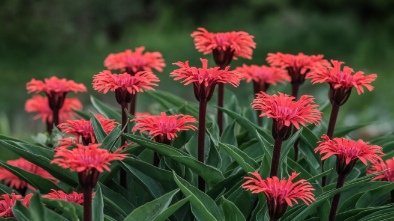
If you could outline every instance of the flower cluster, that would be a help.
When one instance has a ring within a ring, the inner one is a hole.
[[[5,194],[1,194],[2,200],[0,200],[0,217],[8,218],[9,217],[14,217],[14,215],[12,211],[12,207],[15,205],[16,201],[20,201],[25,207],[28,207],[30,202],[30,200],[33,195],[32,193],[28,194],[25,196],[18,195],[14,193],[9,194],[11,195]]]
[[[68,194],[66,193],[61,190],[55,190],[53,188],[51,192],[47,194],[42,196],[43,198],[59,200],[62,200],[78,204],[83,204],[84,200],[83,194],[82,193],[78,193],[74,191],[72,193]]]

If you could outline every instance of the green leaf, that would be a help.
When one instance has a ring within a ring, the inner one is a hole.
[[[223,220],[220,213],[219,209],[213,200],[207,195],[203,192],[199,190],[186,181],[181,178],[174,173],[174,179],[180,189],[185,196],[190,197],[189,199],[192,205],[192,211],[196,218],[201,221],[209,220],[212,221],[219,220],[217,221]]]
[[[234,203],[222,197],[221,200],[220,205],[223,211],[224,216],[224,220],[229,221],[246,221],[246,220],[241,211],[236,207]]]
[[[104,207],[103,198],[100,185],[98,184],[96,188],[95,194],[93,199],[92,202],[92,220],[97,221],[104,221]]]
[[[187,197],[175,203],[170,206],[160,214],[159,214],[151,221],[166,221],[168,217],[172,215],[173,214],[187,202],[189,201],[189,197]]]
[[[62,200],[56,200],[43,198],[43,201],[45,205],[58,210],[62,212],[68,216],[72,221],[78,221],[83,220],[83,207],[80,205],[66,201]]]
[[[115,189],[113,190],[101,183],[99,183],[103,196],[104,203],[106,207],[110,207],[119,214],[124,217],[126,217],[128,213],[134,209],[134,206],[120,193],[116,192],[117,190]]]
[[[108,106],[92,96],[90,96],[90,98],[92,105],[96,108],[99,113],[103,115],[109,119],[113,119],[117,122],[121,122],[121,114],[118,112],[113,110],[113,108]]]
[[[117,148],[116,143],[118,141],[122,134],[121,125],[119,125],[113,129],[108,136],[107,135],[103,141],[101,146],[106,149],[110,151],[115,151],[113,150]]]
[[[102,126],[100,122],[92,112],[91,114],[91,119],[90,119],[94,132],[95,135],[98,143],[102,143],[105,138],[107,135]]]
[[[30,200],[29,206],[30,216],[32,221],[40,221],[45,220],[46,214],[46,210],[45,212],[44,207],[40,196],[39,193],[37,193],[33,195],[33,196]]]
[[[126,217],[124,221],[132,221],[136,220],[141,221],[148,221],[152,220],[156,218],[166,210],[172,201],[174,196],[179,192],[179,189],[176,189],[156,199],[141,206],[137,208]]]
[[[227,145],[222,143],[219,143],[219,147],[222,148],[235,159],[235,160],[241,167],[245,172],[253,172],[258,170],[259,166],[259,164],[239,149],[231,145]]]
[[[18,200],[14,205],[12,209],[12,211],[15,217],[18,221],[40,221],[38,220],[32,220],[30,214],[29,210]]]
[[[374,181],[372,182],[379,183],[380,183],[379,187],[375,188],[372,188],[372,187],[361,196],[355,205],[355,208],[363,208],[371,206],[372,204],[375,200],[380,198],[385,195],[389,195],[389,194],[394,188],[394,183],[392,182],[384,182]]]
[[[13,192],[19,193],[18,192],[11,188],[0,183],[0,194],[10,194]]]
[[[136,135],[128,134],[123,135],[128,139],[137,143],[147,148],[151,149],[180,163],[188,167],[203,178],[209,185],[213,185],[220,181],[224,178],[222,173],[217,169],[213,167],[204,164],[184,153],[170,146],[154,142]]]
[[[32,145],[24,143],[9,141],[6,142],[0,139],[0,144],[2,145],[19,156],[33,163],[47,171],[56,178],[66,183],[71,186],[78,186],[78,181],[77,174],[73,173],[54,164],[50,163],[54,155],[54,151],[40,146]]]
[[[25,181],[41,191],[41,192],[46,193],[50,192],[52,188],[53,189],[61,189],[61,188],[52,182],[47,179],[35,174],[29,172],[22,169],[21,168],[10,165],[2,161],[0,161],[0,166],[6,169],[21,179]]]
[[[334,135],[334,137],[342,137],[350,133],[351,132],[366,126],[373,124],[373,122],[365,122],[363,123],[362,123],[350,126],[340,127],[335,128]]]

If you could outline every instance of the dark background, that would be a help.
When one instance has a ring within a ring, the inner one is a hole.
[[[163,73],[157,73],[161,81],[158,89],[168,91],[193,101],[192,88],[183,86],[169,77],[169,73],[175,68],[171,63],[188,60],[194,65],[200,65],[199,57],[209,58],[213,64],[210,54],[205,56],[196,51],[190,34],[199,27],[206,27],[210,32],[236,31],[244,30],[254,36],[258,47],[254,50],[253,61],[242,59],[232,63],[233,68],[243,63],[264,65],[267,53],[272,52],[316,54],[324,54],[327,59],[341,60],[356,71],[361,70],[367,74],[378,73],[378,80],[373,83],[375,90],[358,96],[355,90],[340,112],[338,125],[352,125],[360,122],[375,121],[374,126],[370,126],[365,132],[372,136],[391,132],[394,106],[392,101],[394,56],[394,1],[381,0],[369,1],[357,1],[323,0],[319,1],[299,0],[284,1],[278,0],[247,0],[243,1],[227,0],[189,0],[177,1],[147,0],[143,1],[105,0],[65,1],[57,0],[2,0],[0,4],[0,68],[0,132],[14,136],[25,137],[43,130],[42,122],[32,120],[33,114],[29,114],[24,111],[24,102],[32,96],[27,94],[25,84],[33,78],[44,79],[54,75],[71,79],[86,85],[89,93],[81,94],[69,94],[81,98],[86,110],[90,110],[89,94],[91,94],[106,102],[114,104],[113,94],[102,95],[94,92],[91,86],[92,76],[103,69],[103,60],[110,53],[123,51],[128,48],[133,49],[139,46],[145,46],[147,51],[158,51],[162,53],[167,65]],[[317,103],[323,103],[327,98],[328,85],[311,86],[308,82],[301,88],[301,93],[310,93],[316,96]],[[251,86],[243,82],[237,92],[242,98],[241,105],[247,107],[252,100]],[[139,110],[144,111],[155,108],[150,98],[142,96],[139,100]],[[280,90],[290,93],[290,86],[280,86]]]

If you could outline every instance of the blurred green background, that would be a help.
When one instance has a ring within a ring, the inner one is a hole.
[[[163,73],[157,73],[161,81],[158,89],[168,91],[193,101],[192,88],[183,86],[168,76],[174,68],[172,62],[189,60],[192,65],[200,65],[199,58],[204,56],[212,61],[211,56],[205,56],[196,51],[190,34],[199,27],[204,27],[213,32],[244,30],[254,36],[257,44],[252,61],[241,59],[231,64],[233,68],[243,63],[264,65],[267,53],[272,52],[316,54],[324,54],[327,59],[341,60],[354,69],[378,74],[378,80],[373,83],[375,90],[358,96],[355,91],[340,112],[338,125],[347,125],[370,121],[378,121],[364,132],[369,136],[391,133],[394,105],[392,98],[393,89],[394,51],[394,1],[379,0],[371,1],[357,1],[323,0],[319,1],[299,0],[247,0],[243,1],[229,0],[166,0],[115,0],[109,1],[103,0],[67,1],[61,0],[2,0],[0,4],[0,68],[0,133],[21,137],[26,137],[43,130],[42,122],[32,119],[33,115],[24,112],[24,102],[32,96],[27,94],[25,84],[33,78],[42,79],[55,75],[86,84],[89,93],[83,94],[69,94],[81,99],[85,106],[85,110],[89,110],[89,94],[115,106],[113,94],[101,95],[94,92],[91,86],[92,76],[103,69],[103,60],[110,53],[122,51],[144,45],[147,51],[160,51],[168,64]],[[307,83],[301,88],[301,93],[315,94],[317,103],[324,103],[327,98],[328,85],[311,85]],[[241,98],[241,105],[248,106],[252,99],[251,86],[243,82],[237,92]],[[152,101],[149,97],[141,96],[139,110],[146,111]],[[289,85],[278,87],[289,92]]]

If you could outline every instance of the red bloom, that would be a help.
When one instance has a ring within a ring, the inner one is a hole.
[[[288,127],[292,124],[298,129],[300,128],[299,124],[304,126],[308,123],[312,123],[317,124],[321,119],[322,113],[317,109],[317,105],[313,103],[314,98],[312,96],[304,95],[296,102],[294,97],[279,92],[279,96],[277,95],[269,95],[264,92],[260,92],[262,93],[257,94],[257,98],[255,98],[252,104],[252,108],[263,111],[260,117],[265,116],[272,118],[276,121],[281,125]]]
[[[392,158],[385,161],[387,162],[382,162],[374,164],[372,167],[367,170],[367,175],[372,174],[379,173],[385,171],[385,172],[372,179],[375,180],[380,180],[385,181],[394,182],[394,157]]]
[[[143,47],[137,47],[134,52],[131,50],[126,50],[126,51],[114,54],[112,53],[108,55],[104,62],[104,64],[107,68],[111,70],[118,69],[129,72],[130,70],[134,73],[141,71],[147,71],[151,72],[153,68],[161,73],[166,65],[165,66],[164,60],[160,52],[142,52],[146,49]]]
[[[41,197],[45,198],[58,200],[62,200],[78,204],[83,204],[84,200],[84,198],[83,193],[78,193],[74,191],[72,192],[73,193],[67,194],[61,190],[57,191],[53,189],[51,190],[53,191]]]
[[[257,82],[260,84],[269,84],[276,85],[276,83],[281,82],[290,82],[291,79],[283,69],[276,68],[263,65],[262,66],[254,65],[250,65],[250,66],[243,64],[243,66],[242,67],[238,67],[234,70],[238,72],[239,72],[241,76],[241,79],[245,79],[248,83],[252,81]]]
[[[269,64],[274,67],[278,67],[284,69],[286,69],[288,73],[291,78],[291,83],[294,84],[298,84],[298,85],[303,83],[307,74],[313,73],[316,67],[323,66],[329,66],[329,62],[327,60],[323,59],[323,55],[313,55],[309,56],[302,53],[297,54],[299,55],[288,54],[284,54],[279,52],[275,54],[273,53],[269,53],[267,59],[266,59]]]
[[[208,68],[208,60],[204,59],[200,59],[202,63],[202,68],[190,67],[188,61],[184,62],[173,63],[181,68],[172,71],[169,76],[175,77],[174,80],[180,80],[187,85],[193,83],[195,95],[198,101],[201,98],[209,100],[212,96],[215,87],[217,83],[228,83],[236,87],[240,84],[240,80],[237,72],[233,71],[229,71],[229,65],[223,70],[219,70],[220,67]]]
[[[155,83],[160,81],[159,80],[156,75],[151,72],[139,72],[132,76],[126,73],[120,74],[112,74],[109,70],[105,70],[101,72],[93,77],[93,88],[99,92],[104,94],[110,91],[114,91],[118,89],[129,92],[130,94],[134,94],[138,92],[143,92],[143,90],[155,90],[150,86],[159,86]]]
[[[86,87],[82,84],[78,84],[76,83],[72,80],[68,80],[64,78],[60,79],[55,76],[50,77],[52,78],[45,78],[44,81],[32,79],[31,81],[27,83],[26,87],[29,93],[35,92],[37,93],[41,92],[45,92],[46,94],[61,93],[67,93],[71,91],[76,92],[86,92]]]
[[[253,41],[253,37],[247,33],[242,31],[236,32],[235,31],[229,32],[223,32],[213,33],[209,32],[204,28],[198,28],[198,30],[193,32],[191,35],[194,39],[195,46],[198,51],[207,54],[214,52],[215,50],[220,51],[232,51],[233,55],[230,59],[237,60],[237,57],[241,57],[249,59],[252,59],[253,50],[251,49],[256,47],[256,43]]]
[[[168,140],[168,141],[172,140],[177,136],[177,132],[191,129],[196,131],[197,127],[191,123],[197,123],[197,121],[194,117],[187,115],[180,114],[167,116],[163,111],[160,116],[153,116],[137,117],[131,121],[136,121],[136,126],[132,129],[132,133],[138,130],[142,133],[146,131],[155,138],[161,141]]]
[[[48,104],[48,99],[47,97],[39,96],[33,96],[32,98],[27,100],[25,104],[25,110],[28,112],[37,112],[37,115],[33,118],[37,119],[41,118],[44,123],[48,122],[51,123],[53,122],[53,113]],[[78,99],[74,98],[66,98],[63,105],[60,109],[59,114],[59,122],[63,122],[74,117],[75,117],[76,114],[75,114],[74,110],[80,110],[82,109],[82,105],[80,101]]]
[[[22,158],[18,158],[20,159],[13,160],[9,160],[8,159],[7,164],[17,167],[24,170],[42,177],[56,183],[60,182],[49,173],[45,170],[38,166]],[[11,188],[22,189],[27,188],[31,190],[35,190],[35,188],[6,169],[1,167],[0,168],[0,180],[4,181],[6,185],[10,186]]]
[[[363,71],[359,71],[352,75],[353,69],[345,65],[341,71],[341,65],[345,63],[335,60],[331,60],[333,67],[320,67],[316,69],[317,70],[313,72],[306,78],[311,78],[311,81],[313,84],[318,83],[322,83],[326,82],[330,84],[334,89],[343,88],[350,88],[355,87],[358,94],[364,93],[364,87],[371,91],[375,88],[369,83],[374,81],[377,77],[376,73],[365,76]]]
[[[321,155],[323,155],[322,160],[326,159],[333,155],[337,155],[337,172],[340,173],[345,171],[346,173],[351,171],[355,163],[358,159],[366,165],[368,160],[369,161],[374,164],[378,163],[382,161],[381,156],[383,156],[382,147],[375,145],[371,145],[367,142],[360,140],[356,141],[343,138],[335,138],[331,140],[326,134],[322,136],[323,141],[319,142],[319,147],[315,148],[315,152],[320,152]]]
[[[126,154],[119,154],[119,149],[113,153],[108,152],[106,149],[97,148],[102,144],[89,144],[86,146],[80,144],[76,144],[76,148],[70,150],[65,148],[59,148],[55,154],[55,158],[50,163],[55,163],[64,168],[68,168],[73,171],[82,172],[87,172],[93,170],[93,169],[101,173],[105,170],[110,171],[108,165],[111,161],[118,160],[123,160],[126,156]]]
[[[330,99],[331,103],[335,102],[339,105],[343,105],[346,101],[350,95],[351,90],[354,86],[356,89],[358,94],[364,93],[364,87],[371,91],[375,88],[370,84],[377,78],[377,74],[372,74],[365,76],[363,71],[359,71],[352,75],[353,69],[345,65],[342,71],[340,66],[345,63],[335,60],[331,60],[333,67],[316,67],[312,73],[307,76],[307,78],[311,78],[311,81],[313,84],[326,82],[330,84]]]
[[[69,120],[64,123],[58,125],[59,129],[64,133],[66,133],[75,136],[75,143],[84,144],[92,143],[96,143],[96,137],[90,120],[86,120],[82,119],[80,120]],[[105,132],[108,134],[116,127],[119,123],[118,123],[111,119],[108,119],[99,114],[96,114],[95,116],[101,124]],[[60,144],[60,146],[65,146],[61,144]]]
[[[256,178],[250,177],[245,177],[246,181],[242,186],[244,188],[252,192],[257,194],[263,192],[267,198],[267,202],[269,210],[270,217],[274,217],[278,219],[286,212],[287,206],[291,206],[295,203],[298,204],[297,199],[301,200],[308,205],[314,201],[315,201],[314,195],[312,192],[314,189],[310,183],[303,179],[295,182],[292,181],[300,174],[295,172],[294,171],[287,181],[284,179],[280,180],[275,176],[271,178],[264,180],[261,178],[260,174],[256,172],[252,172],[251,174]]]
[[[0,217],[4,217],[5,218],[10,217],[14,217],[14,215],[12,211],[12,207],[15,205],[16,201],[21,201],[21,202],[24,206],[28,207],[30,202],[30,198],[34,195],[32,193],[28,194],[24,197],[21,196],[14,193],[11,193],[11,195],[5,194],[0,195],[2,196],[3,200],[0,200]]]

